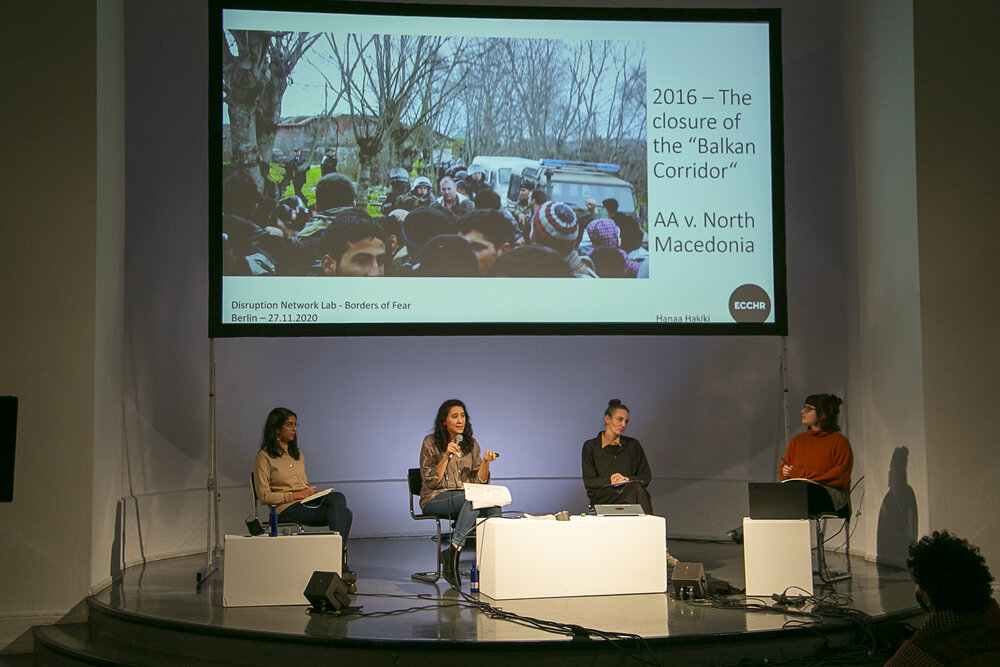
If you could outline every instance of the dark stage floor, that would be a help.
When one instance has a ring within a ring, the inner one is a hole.
[[[261,652],[286,642],[297,645],[384,648],[390,645],[397,656],[392,664],[421,663],[398,658],[408,651],[485,649],[566,651],[580,649],[581,632],[552,633],[525,622],[487,614],[448,586],[442,579],[437,585],[411,581],[410,572],[432,567],[435,546],[428,538],[422,538],[360,539],[351,541],[351,562],[359,577],[355,604],[364,606],[359,613],[347,616],[309,615],[304,597],[301,606],[223,608],[222,601],[223,568],[197,590],[196,574],[204,564],[204,555],[176,558],[129,568],[122,581],[97,594],[91,602],[92,618],[97,610],[150,625],[171,626],[202,636],[215,635],[260,639]],[[507,613],[595,630],[588,645],[609,645],[602,637],[614,632],[640,636],[643,641],[612,642],[626,647],[618,659],[658,664],[681,646],[688,653],[682,664],[749,664],[756,660],[778,661],[849,649],[854,664],[876,664],[891,647],[867,631],[880,623],[896,625],[917,613],[911,581],[904,570],[882,568],[853,557],[854,578],[815,593],[831,604],[818,606],[810,603],[787,612],[768,599],[731,595],[709,602],[678,601],[661,594],[489,601]],[[744,580],[742,547],[728,543],[671,540],[670,551],[682,561],[701,562],[709,576],[710,588],[722,582],[742,590]],[[840,569],[845,565],[842,554],[829,554],[830,566]],[[471,565],[471,548],[462,565],[465,570]],[[875,651],[867,661],[860,645]],[[529,665],[548,662],[528,658]],[[591,664],[613,664],[596,658]]]

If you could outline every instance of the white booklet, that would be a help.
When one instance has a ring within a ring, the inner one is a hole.
[[[332,492],[334,490],[333,487],[318,491],[312,495],[304,498],[293,502],[299,502],[303,504],[311,503],[315,501]]]
[[[501,507],[512,502],[511,494],[508,488],[500,485],[484,484],[464,483],[465,498],[472,503],[474,509],[480,509],[486,507],[497,506]]]

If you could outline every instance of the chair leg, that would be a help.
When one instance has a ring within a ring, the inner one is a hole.
[[[428,583],[436,583],[442,576],[441,549],[442,538],[440,521],[437,521],[435,561],[436,561],[436,570],[431,572],[419,572],[411,574],[411,579]]]
[[[850,530],[849,519],[845,521],[844,526],[846,535],[845,540],[845,549],[846,569],[847,579],[852,575],[850,552]]]
[[[817,572],[822,580],[826,582],[826,576],[825,542],[825,530],[822,518],[815,518],[816,523],[817,567]]]
[[[850,557],[849,540],[850,534],[849,519],[844,521],[844,528],[846,535],[846,539],[845,556],[847,560],[847,568],[846,572],[833,572],[829,570],[826,560],[825,551],[825,518],[816,518],[816,525],[817,547],[817,559],[818,573],[820,578],[823,582],[828,584],[849,579],[852,577]]]

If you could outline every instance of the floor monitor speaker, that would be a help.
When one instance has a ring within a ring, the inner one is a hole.
[[[337,572],[314,571],[304,591],[304,595],[312,607],[313,611],[319,612],[338,611],[350,605],[349,588]]]
[[[686,562],[679,562],[675,565],[671,578],[671,586],[675,599],[705,599],[707,592],[707,585],[705,572],[702,563]]]

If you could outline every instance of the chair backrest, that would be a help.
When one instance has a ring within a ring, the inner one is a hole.
[[[419,468],[410,468],[408,471],[408,485],[411,496],[419,496],[422,488],[422,480]]]
[[[261,505],[256,491],[255,480],[255,475],[252,471],[250,474],[250,485],[253,502],[253,507],[252,516],[258,516],[258,511]],[[302,525],[321,526],[326,527],[326,522],[322,521],[315,523],[304,524],[300,521],[293,521],[288,520],[279,522],[279,526],[297,526],[299,534],[305,532]],[[265,523],[271,506],[265,505],[268,509],[263,513]]]
[[[256,516],[259,503],[255,486],[255,476],[252,471],[250,474],[250,487],[252,496],[253,504],[253,510],[252,514]]]
[[[415,497],[419,498],[422,485],[422,480],[419,468],[409,468],[407,476],[409,495],[409,509],[411,517],[415,519],[430,518],[428,515],[418,515],[415,510],[414,501]]]

